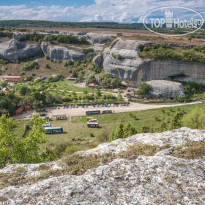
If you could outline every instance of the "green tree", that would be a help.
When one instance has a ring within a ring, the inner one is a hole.
[[[124,127],[123,124],[120,124],[112,134],[109,138],[109,140],[110,142],[117,139],[122,138],[123,138],[124,133],[123,130]]]
[[[89,77],[88,77],[86,81],[86,82],[88,85],[92,83],[96,83],[97,81],[94,75],[93,75]]]
[[[138,91],[137,89],[136,93],[138,96],[147,97],[149,96],[149,91],[151,90],[151,86],[144,82],[142,83],[140,83],[138,87]]]
[[[184,115],[184,112],[180,110],[178,110],[174,115],[171,120],[170,125],[170,129],[177,129],[182,127],[183,126],[182,119]]]
[[[195,129],[205,129],[205,111],[201,108],[196,108],[191,111],[191,112],[184,116],[183,121],[183,125],[190,128]]]
[[[41,157],[39,153],[39,146],[47,141],[47,139],[43,134],[42,124],[44,123],[44,119],[43,121],[39,116],[40,115],[35,115],[32,120],[30,120],[28,125],[27,126],[23,136],[16,135],[13,130],[14,124],[15,126],[15,121],[11,118],[7,117],[6,115],[2,115],[0,118],[0,167],[4,167],[6,164],[11,163],[35,163],[40,162],[42,161]]]
[[[0,81],[0,88],[2,89],[3,88],[7,88],[8,87],[8,83],[6,81],[2,81],[1,83]]]
[[[135,134],[137,134],[137,130],[133,127],[132,127],[130,123],[128,123],[124,125],[122,124],[120,124],[115,130],[109,138],[109,141],[111,141],[121,138],[126,138],[131,136]]]
[[[27,86],[22,86],[19,91],[20,95],[24,96],[31,91],[29,89]]]
[[[128,123],[124,125],[123,132],[123,138],[126,138],[131,136],[135,134],[137,134],[137,132],[135,128],[130,125],[132,124]]]

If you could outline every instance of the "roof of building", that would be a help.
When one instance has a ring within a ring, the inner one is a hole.
[[[88,85],[90,86],[88,87],[98,87],[98,84],[94,83],[92,83]]]
[[[22,78],[22,76],[18,75],[9,75],[5,78]]]
[[[23,112],[23,107],[20,107],[14,112],[19,113]]]

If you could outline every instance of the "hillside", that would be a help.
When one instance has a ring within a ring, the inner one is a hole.
[[[121,139],[108,143],[103,144],[92,150],[80,152],[74,155],[55,162],[45,164],[25,165],[9,165],[0,171],[0,185],[1,189],[0,196],[0,201],[4,204],[50,204],[51,202],[55,204],[116,204],[179,204],[203,204],[205,195],[204,170],[205,172],[204,153],[205,132],[186,128],[169,131],[159,134],[139,134],[125,139]]]

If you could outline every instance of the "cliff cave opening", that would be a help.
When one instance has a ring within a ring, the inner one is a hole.
[[[176,81],[186,81],[186,80],[190,79],[190,76],[183,74],[178,74],[176,75],[168,76],[167,80]]]

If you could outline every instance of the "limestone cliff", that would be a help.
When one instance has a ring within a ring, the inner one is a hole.
[[[44,42],[42,42],[41,47],[42,50],[45,56],[46,54],[50,59],[54,60],[58,60],[62,61],[66,60],[70,60],[74,61],[83,59],[87,57],[87,55],[85,55],[79,52],[77,52],[73,50],[69,49],[65,47],[55,46],[51,46]]]
[[[139,42],[128,40],[125,41],[118,38],[111,46],[104,51],[103,56],[103,65],[105,72],[119,78],[124,81],[125,81],[131,86],[136,87],[141,81],[162,80],[169,80],[194,81],[198,83],[205,83],[205,64],[201,63],[187,62],[171,60],[143,60],[139,58],[138,53],[139,49],[139,45],[145,44],[145,42]]]
[[[32,57],[38,55],[41,51],[40,45],[35,45],[24,43],[25,42],[20,42],[14,39],[11,40],[7,42],[1,43],[0,44],[0,58],[3,58],[13,62],[19,59],[23,59]]]

